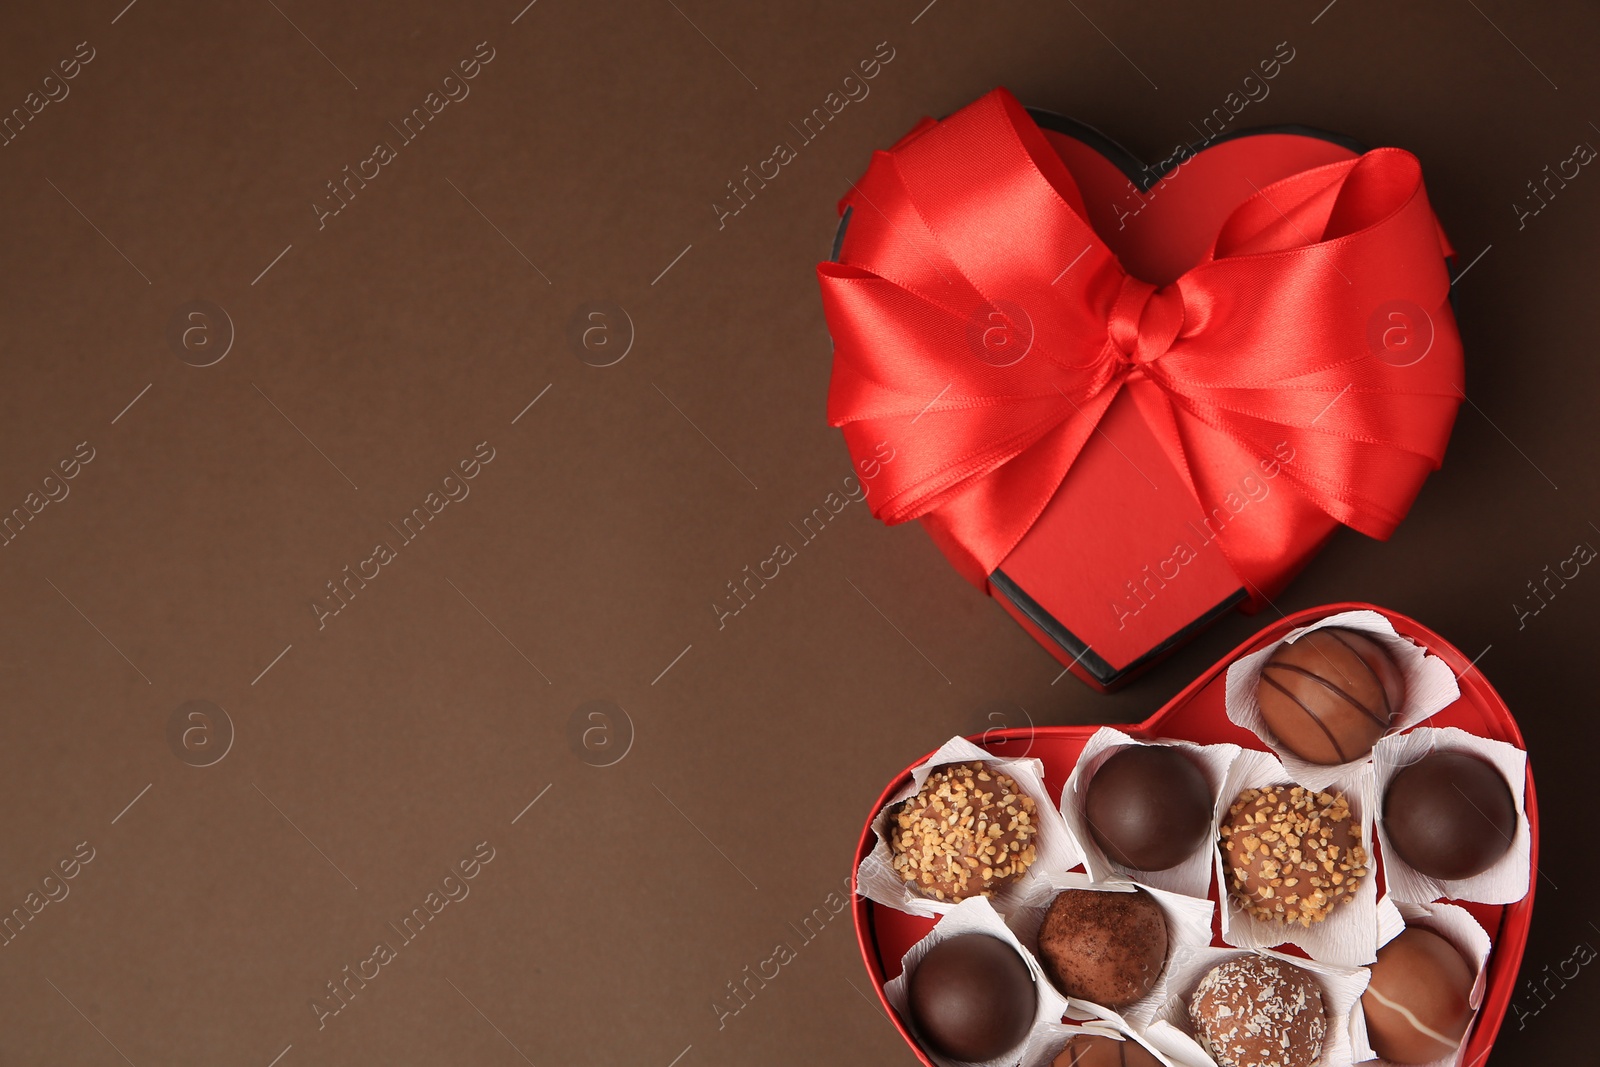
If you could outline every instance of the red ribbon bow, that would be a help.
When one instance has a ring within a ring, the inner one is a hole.
[[[943,121],[927,120],[891,150],[880,153],[839,209],[852,208],[846,261],[818,266],[824,306],[835,348],[828,414],[858,461],[888,440],[896,458],[880,467],[869,498],[874,515],[891,524],[920,517],[959,571],[980,587],[1037,520],[1119,390],[1127,388],[1206,513],[1223,503],[1245,471],[1287,444],[1295,458],[1280,471],[1297,492],[1272,494],[1249,523],[1228,523],[1217,543],[1258,604],[1278,586],[1297,531],[1331,518],[1378,539],[1387,538],[1404,516],[1428,472],[1439,466],[1462,393],[1461,345],[1448,303],[1447,244],[1429,205],[1415,156],[1393,147],[1304,171],[1260,189],[1234,209],[1197,265],[1160,288],[1130,276],[1085,219],[1084,200],[1068,167],[1010,93],[996,90]],[[1434,341],[1425,358],[1405,367],[1378,357],[1368,337],[1375,317],[1390,303],[1419,307],[1433,320]],[[997,327],[1031,343],[1015,363],[983,357],[982,332]]]

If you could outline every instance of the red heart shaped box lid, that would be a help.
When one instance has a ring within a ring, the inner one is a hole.
[[[1119,396],[1111,405],[1060,488],[1020,542],[988,577],[988,592],[1037,641],[1086,684],[1103,691],[1116,689],[1241,603],[1249,611],[1247,590],[1207,534],[1214,517],[1203,511],[1182,474],[1129,398]],[[1068,196],[1130,274],[1157,285],[1172,282],[1204,257],[1230,213],[1258,191],[1296,173],[1356,158],[1366,147],[1340,135],[1293,125],[1243,129],[1208,138],[1152,166],[1092,127],[1052,112],[1027,109],[1051,147],[1069,167],[1075,187]],[[1339,524],[1332,517],[1313,511],[1282,545],[1277,576],[1259,592],[1270,598],[1310,562]],[[1178,543],[1191,548],[1182,583],[1164,583],[1149,573],[1171,559]],[[844,213],[831,258],[845,263],[850,213]],[[1142,574],[1162,588],[1160,597],[1146,598],[1134,589]]]
[[[1208,744],[1231,742],[1248,749],[1267,750],[1259,738],[1228,720],[1224,707],[1225,673],[1230,663],[1279,639],[1297,627],[1346,610],[1375,610],[1386,617],[1398,632],[1444,660],[1458,676],[1461,698],[1425,722],[1430,727],[1449,726],[1526,749],[1518,727],[1504,701],[1468,658],[1438,634],[1407,617],[1369,604],[1347,602],[1308,609],[1278,620],[1232,651],[1141,724],[1114,724],[1134,737],[1168,737]],[[1487,1056],[1510,1003],[1528,935],[1536,878],[1523,899],[1507,906],[1457,902],[1477,919],[1492,939],[1484,999],[1467,1040],[1464,1063],[1475,1064]],[[899,974],[902,955],[933,928],[934,920],[906,914],[854,894],[852,908],[859,946],[884,1010],[924,1065],[935,1067],[883,995],[883,984]],[[1058,799],[1083,747],[1100,726],[1084,725],[994,731],[969,739],[999,756],[1010,758],[1034,757],[1041,760],[1050,797]],[[911,781],[911,771],[932,753],[924,755],[890,782],[868,815],[856,854],[857,867],[876,844],[871,823],[879,811]],[[1539,823],[1531,766],[1525,782],[1525,806],[1530,825],[1530,862],[1537,870]]]
[[[1158,285],[1169,284],[1200,261],[1231,212],[1258,190],[1302,171],[1355,158],[1364,150],[1355,140],[1296,126],[1250,128],[1214,139],[1165,171],[1139,163],[1126,149],[1088,126],[1052,113],[1029,109],[1050,144],[1067,164],[1082,196],[1087,220],[1132,275]]]

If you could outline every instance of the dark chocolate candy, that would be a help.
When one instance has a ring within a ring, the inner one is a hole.
[[[1125,1008],[1150,992],[1164,969],[1169,944],[1165,917],[1157,901],[1147,891],[1118,892],[1083,889],[1063,891],[1053,900],[1039,931],[1039,958],[1046,973],[1062,993],[1113,1009]]]
[[[1460,752],[1436,751],[1398,772],[1390,781],[1384,798],[1383,817],[1389,843],[1404,861],[1419,872],[1435,878],[1451,880],[1469,878],[1488,869],[1510,849],[1517,827],[1515,804],[1508,785],[1495,768],[1477,757]]]
[[[1386,1060],[1406,1064],[1430,1063],[1455,1053],[1474,1015],[1469,998],[1475,976],[1466,961],[1448,941],[1430,931],[1415,927],[1407,929],[1378,951],[1369,984],[1361,999],[1369,1041],[1376,1052]]]
[[[1403,676],[1387,649],[1365,633],[1337,627],[1324,627],[1278,647],[1262,670],[1257,689],[1258,704],[1269,730],[1280,744],[1301,759],[1318,764],[1337,764],[1364,758],[1390,726],[1405,696]]]
[[[1200,769],[1178,747],[1149,745],[1124,747],[1105,761],[1090,780],[1085,791],[1085,814],[1094,840],[1112,861],[1124,867],[1142,871],[1164,870],[1176,866],[1202,846],[1210,833],[1213,799]]]
[[[909,978],[908,998],[912,1025],[921,1040],[936,1052],[952,1059],[977,1063],[995,1058],[1017,1047],[1026,1038],[1037,1011],[1037,992],[1024,960],[1009,944],[990,935],[973,933],[953,936],[932,947]]]

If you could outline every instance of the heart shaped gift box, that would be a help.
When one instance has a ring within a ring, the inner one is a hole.
[[[1441,458],[1461,396],[1461,350],[1448,300],[1447,244],[1428,204],[1416,159],[1397,148],[1364,152],[1354,141],[1298,126],[1226,134],[1152,169],[1089,126],[1023,107],[999,89],[943,121],[926,120],[873,164],[844,200],[834,260],[818,267],[835,354],[828,417],[843,430],[875,515],[892,524],[918,517],[958,571],[989,594],[1080,679],[1103,691],[1118,686],[1235,606],[1259,609],[1313,557],[1340,523],[1386,538]]]
[[[1456,648],[1433,631],[1404,616],[1359,603],[1319,607],[1280,619],[1234,650],[1142,723],[1118,728],[1137,739],[1175,739],[1204,745],[1235,744],[1248,751],[1267,752],[1268,746],[1260,737],[1230,721],[1225,705],[1228,668],[1234,661],[1278,642],[1294,630],[1342,611],[1378,610],[1399,634],[1441,660],[1457,675],[1460,697],[1427,719],[1427,728],[1451,727],[1523,750],[1523,742],[1514,718],[1497,692]],[[1489,936],[1492,945],[1484,976],[1483,997],[1459,1062],[1477,1065],[1487,1056],[1511,1000],[1531,921],[1534,892],[1531,878],[1525,896],[1507,905],[1459,902]],[[935,920],[872,901],[857,890],[852,902],[856,932],[867,970],[888,1015],[923,1064],[935,1067],[934,1061],[919,1044],[908,1021],[895,1010],[884,987],[900,973],[902,957],[934,928]],[[970,739],[998,760],[1033,758],[1042,761],[1044,785],[1052,799],[1058,799],[1087,743],[1101,727],[1089,725],[998,730]],[[906,790],[923,758],[891,781],[874,806],[859,841],[856,860],[857,871],[878,845],[874,824],[879,813]],[[1529,870],[1537,869],[1538,817],[1531,769],[1526,774],[1523,805],[1527,821]],[[1384,882],[1382,843],[1378,841],[1378,884]],[[1221,899],[1216,878],[1210,882],[1209,900]],[[1218,929],[1212,944],[1226,945]]]

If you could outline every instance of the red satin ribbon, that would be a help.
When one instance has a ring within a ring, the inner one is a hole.
[[[1461,353],[1443,257],[1452,254],[1427,200],[1417,158],[1393,147],[1301,172],[1265,187],[1235,208],[1198,264],[1161,288],[1131,277],[1085,219],[1082,195],[1068,168],[1011,93],[996,90],[943,121],[927,120],[873,163],[839,208],[852,207],[846,261],[818,266],[824,306],[835,347],[828,416],[859,460],[888,440],[896,458],[881,467],[869,498],[875,516],[891,524],[920,517],[960,572],[980,587],[1027,532],[1058,488],[1113,398],[1126,387],[1207,513],[1224,504],[1244,474],[1286,441],[1296,457],[1280,473],[1298,492],[1272,494],[1256,504],[1250,522],[1228,523],[1216,542],[1258,603],[1276,589],[1297,534],[1327,516],[1378,539],[1389,536],[1442,456],[1462,393]],[[1425,359],[1405,367],[1375,357],[1369,323],[1389,301],[1406,301],[1431,315],[1435,340]],[[1025,357],[1007,367],[981,358],[981,329],[997,321],[1033,341]],[[1087,245],[1089,250],[1062,275],[1062,266]]]

